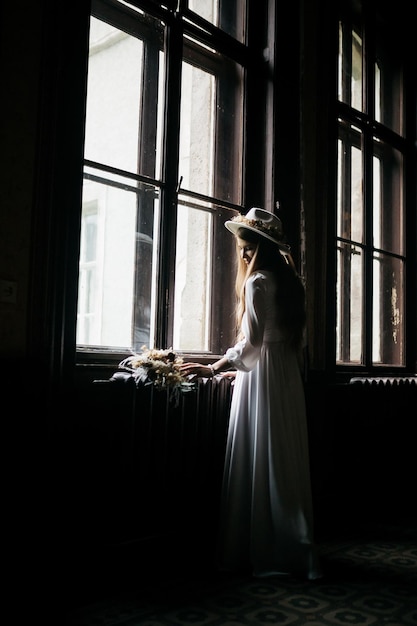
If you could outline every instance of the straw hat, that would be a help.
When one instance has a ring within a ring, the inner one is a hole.
[[[256,207],[252,207],[245,216],[240,214],[225,222],[225,227],[236,236],[238,231],[242,228],[253,231],[275,243],[282,252],[290,253],[290,247],[282,241],[284,237],[283,232],[282,222],[276,215],[269,211]]]

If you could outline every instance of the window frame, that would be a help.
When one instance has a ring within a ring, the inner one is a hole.
[[[154,16],[163,20],[166,25],[166,70],[169,77],[165,97],[165,109],[164,170],[161,174],[161,180],[141,175],[133,177],[138,181],[155,184],[159,190],[161,207],[159,228],[161,249],[166,252],[158,255],[158,301],[165,304],[157,308],[155,343],[156,347],[172,345],[173,306],[168,305],[173,299],[175,278],[169,260],[175,258],[176,211],[171,208],[177,205],[179,191],[190,202],[212,203],[214,217],[212,273],[215,292],[223,294],[211,300],[213,349],[207,353],[184,351],[203,359],[221,356],[234,339],[233,311],[234,303],[234,277],[230,272],[225,276],[224,267],[234,265],[234,246],[230,244],[230,237],[223,226],[225,220],[230,218],[230,213],[222,216],[222,210],[244,211],[246,182],[245,177],[246,165],[252,160],[247,155],[246,148],[250,143],[250,138],[245,140],[242,158],[242,204],[217,199],[215,190],[212,198],[179,187],[177,161],[179,138],[177,131],[179,119],[180,87],[180,67],[183,60],[195,62],[192,41],[188,40],[190,53],[182,55],[183,37],[194,38],[208,46],[214,40],[218,51],[240,65],[245,73],[244,80],[256,73],[257,63],[264,66],[263,50],[249,52],[247,45],[234,39],[189,10],[185,5],[182,9],[182,17],[176,12],[138,0],[130,3],[152,12]],[[95,361],[99,358],[119,360],[126,352],[98,346],[76,345],[77,362],[86,363]],[[264,103],[249,107],[257,116],[262,129],[267,152],[272,152],[273,137],[267,134],[273,108],[270,92],[266,109]],[[261,204],[263,197],[271,195],[272,173],[254,185],[259,199],[255,204]],[[97,6],[106,7],[104,14],[109,9],[111,14],[116,10],[114,0],[92,0],[92,14],[100,18],[104,17],[102,9],[96,10]],[[262,13],[272,9],[273,2],[266,0],[256,14],[262,19]],[[244,111],[244,135],[249,136],[249,125]],[[126,174],[113,168],[108,168],[112,172]],[[229,329],[225,329],[225,320],[229,320]],[[85,161],[87,165],[97,166],[97,164]],[[138,32],[135,28],[130,28],[130,32]],[[269,82],[271,78],[264,77],[264,81]],[[134,11],[130,10],[130,15],[135,17]],[[213,69],[209,62],[205,67]],[[216,167],[221,167],[221,163],[216,162]],[[245,95],[244,103],[249,99]],[[220,63],[214,59],[212,63]]]
[[[375,27],[381,16],[371,10],[368,1],[362,0],[362,14],[358,18],[346,8],[349,2],[345,3],[346,12],[338,16],[341,21],[345,20],[349,26],[360,23],[364,49],[362,68],[363,89],[362,93],[363,101],[362,112],[336,98],[337,137],[338,141],[345,125],[358,127],[362,137],[357,146],[362,150],[363,184],[364,236],[363,243],[344,240],[335,233],[336,250],[338,245],[358,245],[364,254],[363,273],[363,318],[362,363],[335,362],[336,372],[339,379],[344,380],[351,375],[362,375],[372,373],[379,376],[384,373],[398,374],[413,371],[416,352],[414,345],[416,330],[409,313],[416,310],[416,297],[411,292],[412,281],[415,276],[415,254],[404,239],[401,253],[385,248],[381,249],[373,243],[373,194],[377,192],[372,188],[373,162],[376,156],[376,141],[380,142],[379,151],[383,151],[387,146],[400,152],[403,157],[404,165],[402,174],[403,214],[405,239],[409,230],[415,222],[415,205],[406,193],[407,185],[407,174],[413,160],[410,148],[410,131],[414,127],[409,124],[405,126],[401,135],[376,120],[375,115],[374,73],[377,56],[376,50]],[[404,292],[403,324],[404,342],[403,349],[405,353],[404,362],[399,364],[373,362],[372,357],[373,346],[372,327],[373,303],[373,266],[376,257],[381,252],[389,258],[401,260],[404,264],[404,273],[409,270],[405,279]],[[410,80],[405,63],[403,81],[403,94],[401,98],[405,120],[406,112],[413,102],[406,100],[406,87]],[[336,303],[336,290],[329,298]],[[379,182],[384,188],[384,178]],[[333,341],[333,335],[328,337],[328,341]]]

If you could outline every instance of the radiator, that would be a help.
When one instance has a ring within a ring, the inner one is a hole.
[[[378,429],[386,423],[391,425],[387,429],[392,430],[393,424],[398,423],[404,420],[406,424],[412,423],[417,416],[417,377],[413,376],[407,377],[388,376],[384,377],[356,377],[351,379],[347,387],[351,390],[352,408],[352,414],[357,414],[364,410],[366,416],[370,416]],[[360,401],[362,406],[357,406]]]
[[[132,377],[124,377],[97,381],[76,398],[65,432],[56,448],[64,462],[68,511],[72,511],[71,534],[102,544],[132,542],[151,537],[171,536],[174,542],[181,532],[208,537],[214,533],[217,526],[223,467],[233,381],[227,378],[201,379],[196,390],[182,395],[178,405],[171,401],[166,391],[158,391],[150,386],[136,386]],[[414,378],[361,379],[348,384],[323,387],[308,385],[306,389],[313,489],[318,515],[323,503],[337,500],[353,511],[375,502],[399,509],[411,503],[410,497],[415,481],[415,422],[417,415],[417,386]]]
[[[386,387],[395,386],[407,386],[412,385],[417,386],[417,374],[416,376],[404,377],[398,377],[394,376],[388,377],[355,377],[350,380],[350,384],[360,384],[368,386],[388,386]]]
[[[416,478],[415,445],[415,434],[417,414],[417,386],[415,377],[387,377],[353,377],[349,383],[323,386],[307,385],[307,400],[313,492],[316,515],[325,528],[338,518],[349,523],[350,515],[355,523],[359,519],[373,518],[379,514],[386,516],[407,515],[415,505],[414,495]]]
[[[98,475],[101,508],[107,507],[107,531],[116,540],[128,541],[151,535],[176,533],[178,528],[191,530],[199,526],[212,526],[217,523],[218,510],[233,381],[229,378],[218,376],[211,379],[200,379],[195,390],[181,394],[179,403],[174,402],[166,390],[160,391],[152,386],[136,386],[132,377],[118,374],[109,380],[95,381],[95,391],[89,415],[95,414],[94,428],[101,430],[99,438],[95,430],[93,443]],[[102,451],[97,446],[97,441],[101,441]]]

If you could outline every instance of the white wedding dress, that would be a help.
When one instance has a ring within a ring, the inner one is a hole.
[[[267,576],[281,574],[291,574],[310,579],[320,578],[321,573],[313,537],[313,517],[310,478],[308,440],[303,382],[297,355],[283,340],[276,317],[275,292],[275,279],[269,271],[258,271],[248,279],[246,286],[246,310],[242,325],[245,338],[226,352],[227,358],[237,370],[231,406],[222,493],[218,551],[219,567],[225,571],[250,570],[254,576]]]

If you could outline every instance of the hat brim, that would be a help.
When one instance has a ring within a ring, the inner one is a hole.
[[[225,227],[236,236],[240,229],[244,229],[252,231],[274,243],[282,252],[289,254],[291,250],[289,246],[283,243],[279,242],[273,237],[262,231],[254,227],[239,222],[229,221],[231,220],[225,222]]]

